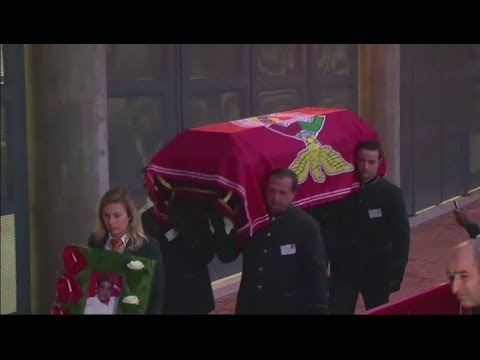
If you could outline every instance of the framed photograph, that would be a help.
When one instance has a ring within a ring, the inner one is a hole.
[[[122,275],[118,274],[93,271],[91,272],[88,287],[88,298],[86,299],[86,303],[84,313],[88,315],[93,314],[111,315],[117,313],[118,301],[121,293]]]
[[[57,293],[56,300],[52,309],[52,314],[104,315],[127,314],[146,314],[148,307],[154,279],[155,260],[129,254],[122,254],[115,252],[70,245],[63,249],[64,272],[57,280]]]

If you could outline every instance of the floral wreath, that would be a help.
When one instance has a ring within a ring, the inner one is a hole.
[[[72,245],[68,245],[63,250],[64,273],[56,280],[56,298],[50,313],[54,315],[82,314],[88,294],[88,283],[93,272],[108,272],[120,274],[125,281],[121,291],[121,301],[119,305],[119,313],[128,314],[145,314],[147,309],[154,278],[154,271],[157,260],[137,256]]]

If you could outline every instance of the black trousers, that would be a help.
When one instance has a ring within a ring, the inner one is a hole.
[[[359,294],[363,295],[362,296],[367,310],[388,303],[390,295],[388,268],[382,264],[358,264],[354,265],[350,263],[331,263],[331,274],[329,280],[329,308],[330,314],[354,314]]]

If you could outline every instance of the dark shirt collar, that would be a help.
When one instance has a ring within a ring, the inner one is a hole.
[[[372,178],[372,179],[365,183],[363,183],[359,186],[362,188],[367,187],[371,185],[372,185],[378,181],[379,177],[379,175],[377,175]]]
[[[274,215],[269,214],[269,216],[270,220],[274,220],[284,215],[285,214],[287,214],[293,207],[292,203],[284,212]]]

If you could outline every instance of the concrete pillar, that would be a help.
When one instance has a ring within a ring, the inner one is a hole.
[[[65,245],[73,243],[86,245],[89,234],[94,228],[98,203],[100,198],[109,186],[106,74],[106,59],[105,46],[96,44],[51,45],[36,44],[26,46],[27,122],[29,174],[31,250],[32,313],[48,313],[55,298],[56,279],[62,274],[62,250]]]
[[[400,45],[393,44],[381,45],[359,45],[359,115],[375,127],[380,137],[388,167],[388,179],[394,183],[400,186]]]

